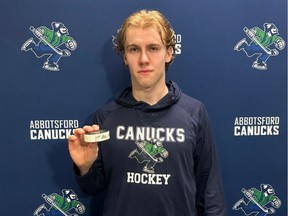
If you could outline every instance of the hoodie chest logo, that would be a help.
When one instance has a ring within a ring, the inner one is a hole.
[[[116,139],[121,140],[134,140],[132,141],[141,140],[146,140],[157,139],[158,141],[165,142],[178,142],[182,143],[185,142],[185,132],[184,128],[162,127],[157,128],[155,127],[133,126],[130,126],[119,125],[116,129]]]

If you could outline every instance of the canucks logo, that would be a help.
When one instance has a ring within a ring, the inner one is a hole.
[[[85,211],[85,207],[82,203],[78,201],[77,195],[73,190],[69,189],[63,189],[62,191],[62,195],[55,193],[49,194],[51,195],[42,194],[42,198],[44,199],[46,203],[41,205],[35,210],[33,215],[36,216],[57,216],[61,215],[68,216],[78,216],[78,214],[83,214]]]
[[[275,191],[273,187],[269,184],[261,184],[260,186],[260,190],[259,190],[255,188],[246,189],[242,188],[242,192],[247,201],[244,200],[244,198],[241,199],[236,202],[233,207],[233,210],[242,210],[245,215],[250,215],[253,213],[258,216],[265,216],[268,214],[273,214],[277,211],[274,209],[276,209],[280,208],[282,201],[275,195]]]
[[[155,139],[150,142],[148,141],[134,141],[137,146],[137,148],[133,150],[132,150],[128,157],[131,158],[135,158],[140,164],[145,163],[145,166],[143,167],[143,171],[151,174],[155,173],[154,168],[154,167],[157,163],[161,163],[165,161],[163,160],[168,157],[169,153],[168,152],[163,146],[162,142]]]
[[[43,68],[50,71],[58,71],[60,70],[58,62],[63,57],[67,57],[71,55],[71,51],[76,50],[77,46],[76,42],[70,35],[69,37],[68,29],[63,23],[59,22],[51,22],[52,29],[47,28],[46,26],[36,27],[31,26],[30,29],[34,36],[30,38],[22,45],[21,50],[28,52],[32,52],[37,58],[41,58],[46,56],[46,60],[43,65]]]
[[[235,45],[234,50],[239,51],[243,51],[248,57],[252,57],[256,58],[252,65],[253,68],[260,70],[267,70],[267,60],[272,56],[276,56],[279,54],[279,50],[283,50],[285,47],[285,42],[279,35],[279,31],[275,24],[271,23],[266,23],[263,25],[264,29],[263,30],[258,27],[249,28],[244,26],[244,31],[248,37],[242,39]]]

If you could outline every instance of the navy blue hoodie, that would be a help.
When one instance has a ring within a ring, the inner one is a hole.
[[[97,160],[93,165],[90,172],[83,176],[76,175],[77,182],[84,192],[95,196],[102,191],[106,191],[103,216],[226,216],[226,211],[224,197],[221,181],[219,164],[217,158],[211,128],[206,110],[202,103],[182,93],[177,84],[171,81],[167,83],[169,93],[156,104],[152,106],[144,102],[136,101],[132,94],[131,88],[126,89],[113,101],[107,104],[95,113],[94,123],[99,124],[102,129],[110,130],[110,140],[99,143],[100,152]],[[76,174],[79,174],[76,167]]]

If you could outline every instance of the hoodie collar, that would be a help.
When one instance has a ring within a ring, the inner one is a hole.
[[[119,94],[115,100],[116,102],[117,103],[123,106],[138,109],[149,112],[150,111],[154,111],[164,109],[171,106],[172,105],[178,100],[181,94],[181,90],[175,82],[171,81],[167,82],[166,83],[166,84],[168,88],[168,92],[159,102],[152,106],[142,101],[137,101],[132,94],[132,87],[127,88]]]

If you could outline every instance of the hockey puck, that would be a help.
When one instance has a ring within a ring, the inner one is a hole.
[[[100,142],[110,139],[110,135],[109,131],[105,130],[102,129],[102,130],[97,131],[89,133],[84,134],[84,141],[87,142]]]

